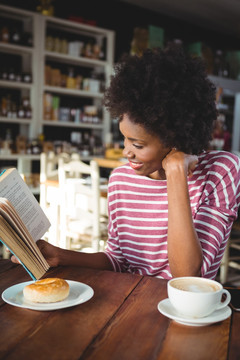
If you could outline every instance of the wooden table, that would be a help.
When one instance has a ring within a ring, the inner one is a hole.
[[[104,158],[95,158],[92,160],[96,161],[100,168],[101,167],[106,168],[113,169],[122,165],[126,163],[127,163],[127,159],[125,160],[112,159]]]
[[[240,359],[240,313],[234,312],[231,318],[219,323],[204,327],[192,327],[179,324],[160,314],[157,308],[158,302],[167,297],[166,281],[155,278],[73,267],[60,267],[50,270],[47,276],[62,277],[69,280],[79,281],[89,285],[94,289],[94,295],[89,301],[74,307],[52,311],[34,311],[9,305],[0,300],[0,358],[11,360],[21,359],[66,360],[78,359],[105,360],[156,360],[161,359],[182,360],[211,360]],[[9,260],[0,260],[0,293],[10,286],[21,282],[30,280],[29,276],[21,266],[12,264]]]

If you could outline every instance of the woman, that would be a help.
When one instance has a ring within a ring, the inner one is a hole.
[[[239,201],[239,159],[231,153],[216,151],[207,151],[217,113],[215,105],[215,86],[208,80],[203,61],[198,58],[191,58],[178,46],[172,45],[163,50],[158,49],[148,50],[141,56],[127,56],[117,65],[109,87],[105,95],[105,105],[114,117],[118,117],[120,130],[124,137],[124,153],[129,163],[114,170],[109,181],[108,197],[109,205],[109,237],[106,249],[103,253],[87,254],[56,248],[42,240],[38,240],[39,247],[51,266],[74,264],[80,266],[135,273],[169,279],[178,276],[201,276],[215,279],[233,223],[237,216]]]

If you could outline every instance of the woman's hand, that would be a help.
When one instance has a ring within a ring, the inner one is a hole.
[[[51,267],[55,267],[59,265],[59,258],[58,254],[60,249],[59,248],[54,246],[43,240],[38,240],[37,243],[36,243],[43,255],[46,260],[50,266]],[[18,259],[13,255],[11,258],[11,261],[15,263],[19,263]]]
[[[165,171],[167,182],[168,204],[168,256],[170,269],[173,277],[184,276],[201,276],[202,257],[203,258],[201,246],[195,229],[192,217],[192,212],[190,202],[187,176],[192,176],[193,172],[198,161],[197,155],[189,155],[175,149],[172,149],[163,160],[162,165]]]
[[[171,172],[177,170],[183,170],[186,176],[187,176],[191,177],[198,161],[198,157],[195,155],[189,155],[177,150],[174,148],[169,152],[163,160],[162,162],[162,166],[165,172],[166,176]]]
[[[42,240],[38,240],[37,243],[37,245],[42,253],[44,257],[50,266],[51,267],[55,267],[59,265],[59,252],[61,249],[51,244],[46,241]]]
[[[107,255],[102,252],[94,253],[88,253],[80,252],[72,250],[68,250],[57,247],[43,240],[38,240],[37,245],[46,260],[51,267],[56,267],[60,265],[63,266],[72,266],[87,267],[104,270],[113,270],[112,264],[108,258]],[[12,256],[11,261],[19,264],[19,262],[15,256]]]

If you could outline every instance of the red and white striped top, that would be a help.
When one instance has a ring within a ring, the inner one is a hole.
[[[109,238],[105,252],[112,264],[115,271],[127,272],[144,275],[148,275],[168,279],[172,277],[169,266],[167,250],[168,208],[166,180],[156,180],[143,176],[136,175],[132,168],[127,164],[115,169],[110,176],[108,192],[109,220]],[[209,151],[199,156],[199,160],[192,177],[188,179],[189,194],[194,225],[203,251],[202,277],[214,279],[217,273],[231,229],[232,224],[237,215],[240,198],[240,162],[238,156],[222,151]]]

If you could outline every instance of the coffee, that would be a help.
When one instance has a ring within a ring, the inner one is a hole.
[[[221,284],[216,281],[200,277],[177,277],[179,278],[174,278],[168,281],[168,296],[171,304],[175,311],[182,316],[194,318],[198,318],[208,316],[216,310],[221,310],[229,304],[231,298],[230,294]],[[225,298],[223,301],[222,296],[225,293]]]
[[[214,292],[220,290],[220,287],[217,285],[210,282],[205,281],[207,282],[198,281],[198,279],[191,279],[187,278],[189,279],[183,279],[173,280],[172,282],[172,286],[180,290],[194,292]]]

